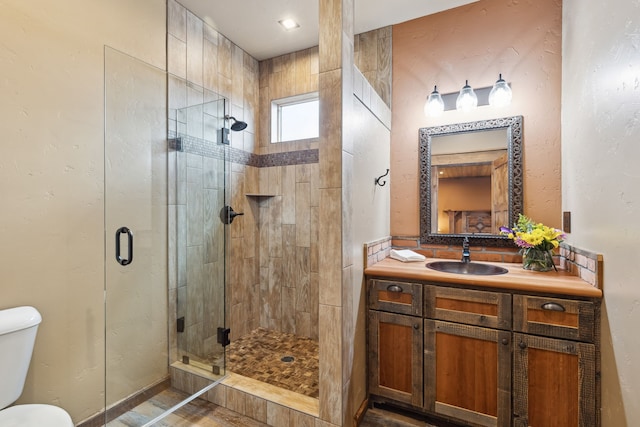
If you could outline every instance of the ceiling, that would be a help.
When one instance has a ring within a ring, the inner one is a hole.
[[[261,60],[274,57],[318,45],[318,8],[319,0],[235,0],[231,1],[213,0],[177,0],[181,4],[255,58]],[[360,33],[395,24],[474,2],[479,0],[355,0],[355,35]],[[290,17],[300,24],[300,28],[285,32],[277,21]]]

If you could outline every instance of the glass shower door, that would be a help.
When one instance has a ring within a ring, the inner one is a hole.
[[[177,253],[176,296],[176,349],[172,354],[172,366],[194,373],[215,381],[225,374],[224,347],[227,335],[225,324],[225,289],[227,228],[223,223],[228,169],[228,147],[225,143],[225,99],[210,93],[212,101],[176,110],[176,137],[172,142],[172,151],[170,155],[170,171],[175,161],[175,207],[176,217],[175,244]]]
[[[128,399],[143,395],[146,390],[160,384],[167,384],[168,368],[167,233],[167,143],[166,72],[110,48],[105,48],[105,95],[104,178],[105,206],[104,218],[105,240],[105,406],[107,410]]]
[[[225,143],[225,99],[210,92],[205,96],[212,101],[174,111],[175,131],[167,137],[168,122],[166,98],[167,77],[164,71],[113,49],[105,48],[105,132],[104,136],[105,250],[105,419],[107,423],[171,384],[192,395],[180,402],[169,402],[173,407],[154,407],[147,413],[127,412],[126,425],[150,425],[213,386],[225,375],[224,344],[228,335],[225,324],[226,232],[224,219],[228,164],[228,147]],[[203,381],[181,381],[179,371],[199,376]],[[196,384],[204,389],[195,390]]]

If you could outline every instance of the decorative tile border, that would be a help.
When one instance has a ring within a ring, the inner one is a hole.
[[[303,164],[318,163],[319,159],[319,149],[311,149],[259,155],[251,153],[226,145],[222,145],[216,142],[188,136],[184,136],[176,137],[174,132],[170,132],[168,143],[169,150],[181,151],[189,153],[222,160],[225,160],[225,152],[228,159],[233,163],[249,166],[258,167],[266,167],[285,166]]]
[[[305,150],[293,151],[260,155],[256,155],[258,159],[256,167],[266,167],[283,166],[303,164],[318,163],[319,161],[319,149],[309,149]]]

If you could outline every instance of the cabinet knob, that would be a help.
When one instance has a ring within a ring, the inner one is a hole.
[[[521,341],[519,344],[519,346],[521,349],[525,349],[527,346],[525,342]]]
[[[395,292],[400,293],[403,291],[402,287],[401,287],[397,285],[389,285],[387,288],[388,291],[391,292]]]
[[[419,323],[415,323],[413,326],[414,329],[417,330],[420,328],[420,324]]]
[[[503,338],[501,341],[503,345],[507,345],[509,344],[509,340],[507,338]]]

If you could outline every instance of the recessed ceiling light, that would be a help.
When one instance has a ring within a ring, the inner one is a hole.
[[[289,31],[299,27],[300,25],[295,21],[292,19],[289,18],[278,21],[286,31]]]

